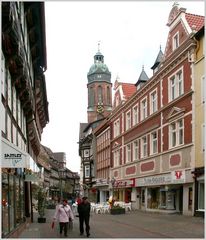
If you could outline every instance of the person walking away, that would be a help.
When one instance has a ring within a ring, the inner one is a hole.
[[[90,212],[91,206],[90,202],[89,202],[87,197],[83,197],[81,203],[78,204],[79,221],[80,236],[81,235],[85,234],[84,233],[84,224],[85,222],[86,230],[85,228],[86,232],[88,238],[90,235],[90,227],[89,223],[90,217]]]
[[[61,236],[63,231],[64,231],[64,236],[67,237],[68,228],[69,220],[73,221],[74,219],[74,217],[72,211],[70,207],[67,203],[67,200],[63,200],[63,204],[61,204],[57,205],[53,219],[55,221],[59,221],[60,236]]]

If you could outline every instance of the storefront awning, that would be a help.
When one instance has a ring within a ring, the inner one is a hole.
[[[7,140],[3,138],[2,139],[2,144],[1,163],[1,167],[4,168],[27,168],[29,164],[29,154],[25,152]]]

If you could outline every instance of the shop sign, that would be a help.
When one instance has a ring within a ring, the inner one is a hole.
[[[172,178],[172,182],[175,183],[184,183],[185,181],[185,170],[176,170],[171,172]]]
[[[100,179],[96,179],[96,186],[101,186],[108,185],[108,180],[107,179],[99,178]]]
[[[117,181],[114,183],[114,187],[134,187],[135,183],[134,185],[135,181],[135,179],[133,178],[134,179],[129,179],[125,180]]]
[[[23,151],[13,144],[8,141],[4,139],[2,139],[2,150],[1,167],[4,168],[27,168],[29,163],[29,154]]]
[[[162,185],[171,183],[171,175],[169,174],[163,174],[165,175],[156,176],[141,178],[136,178],[135,183],[135,185],[136,187],[145,186]]]

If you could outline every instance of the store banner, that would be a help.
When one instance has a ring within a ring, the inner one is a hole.
[[[29,154],[23,151],[13,144],[11,143],[7,140],[3,138],[2,139],[2,144],[1,163],[1,168],[27,168],[29,163]]]

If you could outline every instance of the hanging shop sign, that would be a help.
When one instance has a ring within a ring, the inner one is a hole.
[[[27,168],[29,163],[29,154],[20,149],[16,146],[8,141],[6,139],[2,138],[2,142],[1,165],[2,168]]]

